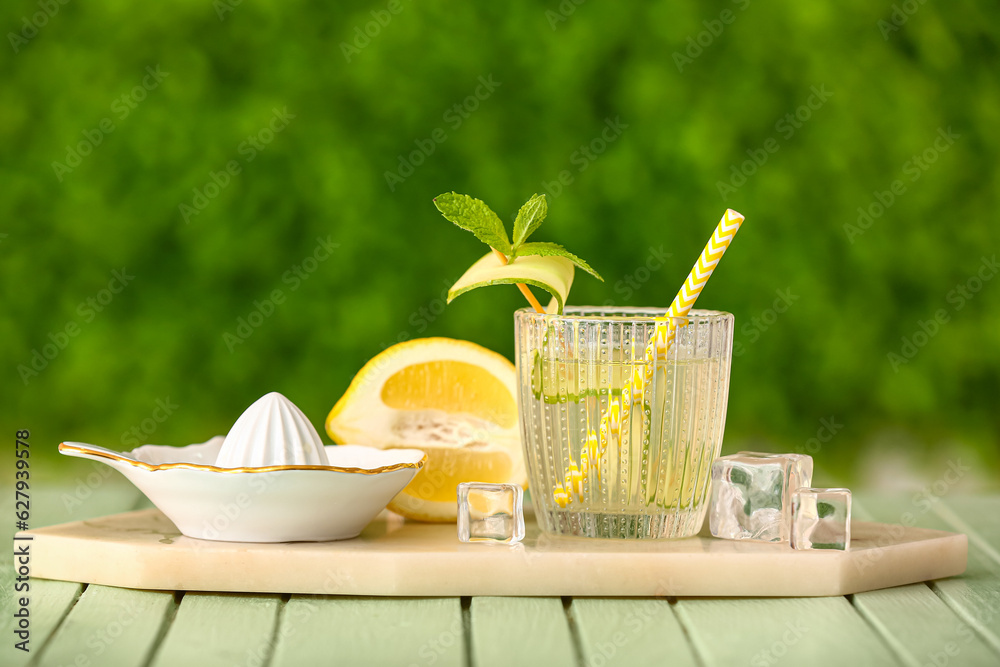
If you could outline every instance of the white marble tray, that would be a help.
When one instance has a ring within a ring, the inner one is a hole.
[[[515,546],[458,543],[455,524],[413,524],[385,511],[355,539],[337,542],[268,544],[211,542],[181,536],[172,523],[155,508],[27,531],[20,535],[32,537],[32,576],[139,589],[403,596],[744,596],[749,597],[842,595],[957,575],[966,570],[967,536],[943,531],[853,521],[851,552],[795,551],[785,545],[726,541],[703,536],[679,540],[636,542],[551,537],[540,533],[533,520],[528,521],[525,543]]]

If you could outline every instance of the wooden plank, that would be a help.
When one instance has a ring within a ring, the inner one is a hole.
[[[153,667],[173,667],[179,665],[231,667],[235,665],[265,665],[271,653],[281,600],[279,596],[212,594],[188,593],[183,598],[153,661]]]
[[[853,598],[854,606],[885,639],[904,664],[919,667],[926,664],[955,666],[999,664],[1000,657],[924,583],[857,594]]]
[[[471,603],[471,663],[477,667],[520,665],[543,665],[547,667],[573,667],[577,664],[576,651],[562,601],[558,598],[474,597]]]
[[[14,636],[15,624],[13,614],[16,609],[15,601],[26,594],[11,588],[5,589],[0,604],[0,609],[10,612],[0,616],[0,636],[8,639],[0,652],[0,664],[13,666],[26,664],[38,654],[56,627],[82,592],[82,585],[77,583],[41,580],[30,580],[28,616],[29,631],[28,653],[17,649],[12,644],[22,640]]]
[[[103,667],[144,666],[160,635],[161,630],[175,610],[173,594],[94,586],[88,586],[40,654],[37,664],[43,667],[69,665],[99,665]]]
[[[641,599],[637,600],[584,598],[572,600],[570,616],[575,621],[584,663],[588,665],[602,665],[607,667],[652,664],[668,664],[672,667],[694,666],[698,663],[681,625],[666,599]]]
[[[708,666],[744,664],[757,665],[792,664],[812,665],[863,665],[868,666],[897,665],[897,661],[880,638],[844,597],[826,598],[791,598],[722,600],[680,599],[675,608],[703,664]]]
[[[938,594],[956,609],[957,613],[1000,654],[1000,518],[996,515],[1000,510],[1000,496],[968,496],[964,497],[949,497],[933,506],[935,513],[954,529],[967,533],[970,541],[970,570],[962,577],[934,582],[934,588]]]
[[[1000,652],[1000,566],[994,558],[981,547],[982,541],[970,536],[968,570],[962,575],[932,582],[930,587],[945,603],[995,651]],[[878,520],[894,523],[902,522],[925,527],[944,530],[962,530],[961,526],[956,526],[942,518],[941,501],[930,497],[925,494],[887,497],[861,493],[858,498],[861,509]],[[973,514],[982,510],[982,506],[973,504],[968,508]],[[962,517],[968,521],[970,514]],[[983,525],[989,526],[988,520]]]
[[[983,496],[964,496],[948,497],[934,505],[934,511],[955,529],[966,533],[971,541],[1000,567],[1000,495]]]
[[[459,598],[393,599],[350,598],[311,596],[294,596],[284,605],[275,637],[275,648],[269,667],[298,667],[317,664],[354,666],[411,665],[434,665],[438,667],[458,667],[464,663],[465,651],[462,612]]]

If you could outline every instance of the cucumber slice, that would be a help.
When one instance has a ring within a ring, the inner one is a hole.
[[[555,312],[561,314],[573,281],[575,266],[567,259],[556,256],[529,256],[519,257],[504,266],[492,252],[481,258],[466,271],[449,291],[448,296],[449,303],[460,295],[477,288],[492,285],[524,283],[544,290],[552,294],[555,305]]]

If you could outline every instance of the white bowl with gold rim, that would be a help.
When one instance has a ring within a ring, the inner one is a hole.
[[[182,447],[147,445],[122,453],[83,443],[65,442],[58,447],[62,454],[103,462],[121,472],[161,510],[185,536],[199,539],[238,542],[327,541],[353,538],[409,483],[426,461],[424,452],[414,449],[381,450],[357,445],[323,446],[329,465],[282,465],[222,468],[215,465],[226,438],[218,436],[206,442]]]

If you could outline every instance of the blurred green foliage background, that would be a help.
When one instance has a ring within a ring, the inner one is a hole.
[[[850,476],[864,451],[897,442],[919,460],[951,448],[975,452],[987,474],[995,474],[1000,416],[1000,281],[996,280],[1000,131],[1000,7],[986,2],[735,1],[605,3],[585,0],[488,2],[258,0],[184,0],[163,4],[45,0],[4,2],[0,15],[7,43],[0,51],[0,269],[4,434],[30,427],[35,452],[74,439],[126,450],[141,441],[186,445],[225,432],[244,407],[269,390],[285,392],[321,427],[327,412],[366,360],[395,341],[424,336],[464,337],[513,357],[512,312],[524,304],[515,288],[483,289],[442,307],[447,286],[484,251],[476,239],[441,219],[430,198],[451,189],[482,198],[508,220],[533,192],[549,192],[549,219],[533,240],[558,241],[592,263],[606,283],[578,274],[570,303],[667,306],[727,206],[745,213],[747,222],[698,304],[735,313],[737,328],[726,450],[749,446],[801,450],[832,418],[839,426],[816,458]]]

